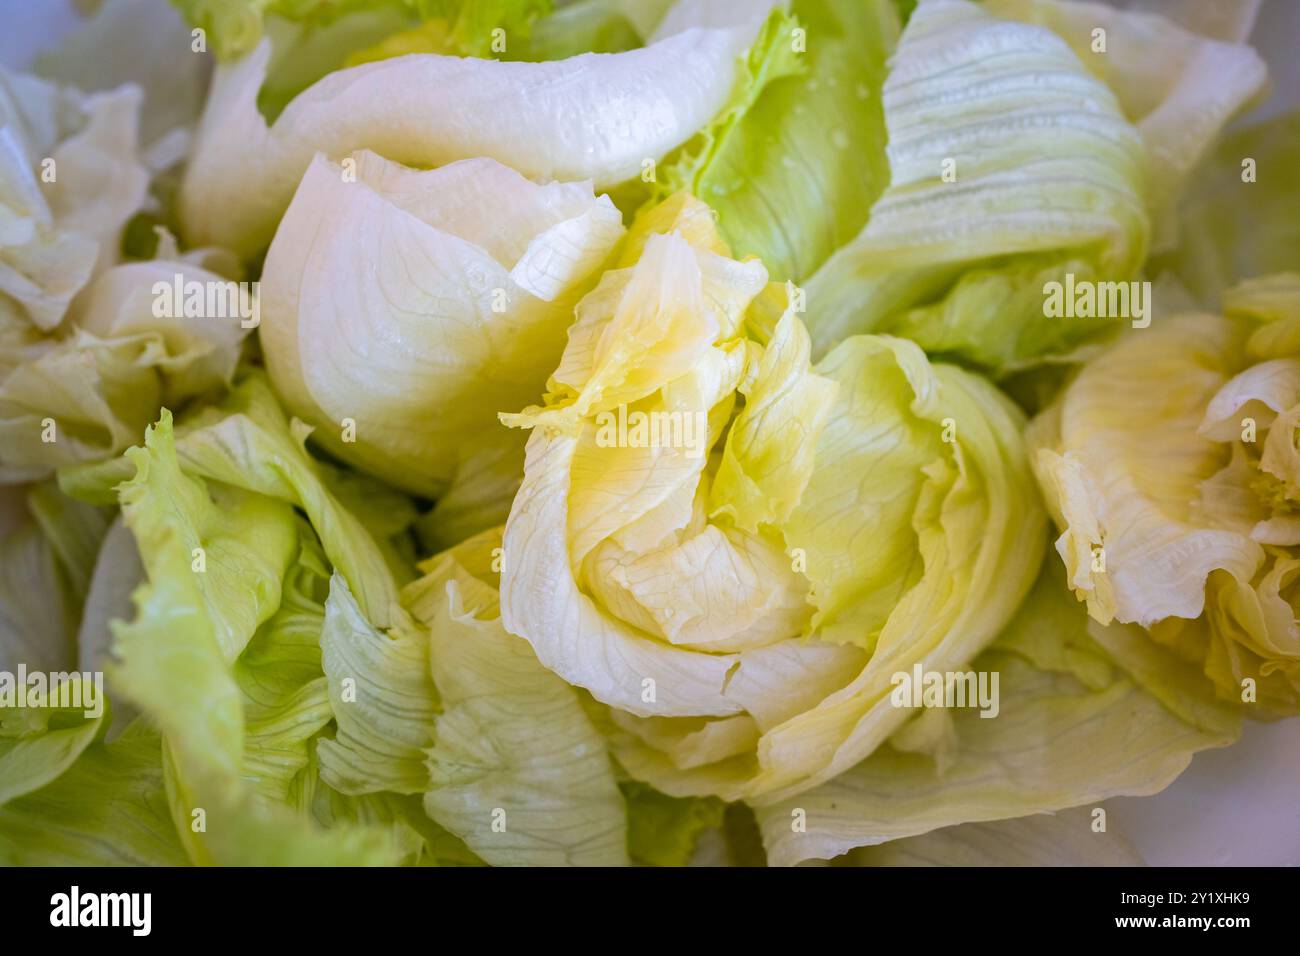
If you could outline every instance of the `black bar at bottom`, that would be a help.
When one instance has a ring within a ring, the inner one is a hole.
[[[842,933],[857,935],[863,946],[898,935],[934,938],[1057,940],[1110,936],[1182,939],[1194,933],[1230,944],[1253,931],[1280,932],[1293,926],[1295,906],[1289,871],[1261,869],[1042,869],[546,870],[426,869],[398,870],[211,870],[50,869],[0,870],[0,931],[8,947],[34,937],[79,935],[79,940],[229,942],[342,945],[410,934],[436,948],[461,940],[497,943],[514,935],[531,945],[632,946],[715,940],[734,946],[743,938],[793,932],[809,933],[808,942]]]

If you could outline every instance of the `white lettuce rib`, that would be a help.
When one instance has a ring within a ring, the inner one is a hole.
[[[432,167],[471,157],[491,157],[537,180],[593,180],[600,189],[637,175],[645,159],[657,159],[689,138],[724,106],[735,80],[738,58],[753,39],[754,25],[748,22],[728,29],[689,29],[643,48],[616,54],[586,54],[556,62],[528,63],[414,54],[333,72],[296,97],[269,128],[255,104],[272,53],[268,40],[238,63],[218,69],[182,189],[181,212],[187,239],[194,244],[219,244],[248,255],[265,248],[302,175],[318,151],[336,159],[362,147],[408,165]]]

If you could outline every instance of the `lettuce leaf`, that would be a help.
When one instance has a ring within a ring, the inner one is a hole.
[[[957,354],[993,368],[1064,346],[1095,330],[1096,323],[1043,320],[1043,282],[1065,271],[1119,277],[1134,274],[1145,255],[1150,224],[1144,198],[1146,159],[1141,138],[1126,119],[1114,94],[1088,71],[1067,45],[1047,29],[1003,19],[965,0],[942,0],[917,7],[904,31],[883,90],[891,180],[858,237],[839,249],[808,282],[809,326],[819,352],[851,332],[878,331],[906,335],[930,351]]]
[[[809,323],[817,354],[853,332],[885,332],[907,336],[932,353],[950,354],[1002,374],[1114,333],[1116,318],[1063,320],[1045,315],[1044,286],[1072,274],[1077,282],[1134,280],[1150,248],[1172,244],[1174,203],[1193,166],[1228,119],[1261,89],[1264,65],[1250,48],[1191,34],[1159,17],[1052,0],[1001,0],[976,6],[963,0],[938,0],[919,6],[908,21],[883,89],[891,179],[858,237],[840,248],[808,282]],[[1104,54],[1091,50],[1093,26],[1103,24],[1112,45]]]
[[[1115,820],[1109,820],[1105,831],[1097,832],[1092,829],[1093,815],[1082,808],[985,823],[971,823],[934,830],[922,835],[855,849],[834,861],[834,865],[875,866],[1142,866],[1142,858],[1117,829]]]
[[[267,256],[263,273],[261,343],[272,379],[291,410],[317,429],[315,440],[334,455],[411,492],[434,498],[471,482],[461,494],[479,495],[485,487],[470,475],[503,456],[517,461],[521,439],[498,425],[493,416],[502,403],[536,401],[561,350],[575,300],[589,285],[623,233],[619,214],[607,197],[596,198],[587,184],[536,184],[490,159],[465,160],[434,170],[412,170],[365,151],[349,158],[357,182],[349,182],[345,168],[317,156],[305,174]],[[515,486],[505,486],[497,510],[503,510]]]
[[[356,795],[385,791],[403,794],[420,794],[428,788],[429,775],[425,762],[426,751],[433,744],[433,726],[440,698],[430,673],[428,637],[423,629],[408,625],[382,632],[367,620],[343,578],[332,579],[320,640],[338,731],[334,738],[320,741],[318,749],[322,779],[342,793]]]
[[[369,619],[383,627],[400,617],[398,586],[383,550],[357,516],[345,507],[331,489],[330,472],[308,454],[304,445],[309,429],[285,415],[260,369],[248,368],[238,377],[234,388],[220,403],[196,410],[177,427],[176,447],[187,472],[304,510],[330,562],[344,575]],[[66,468],[60,472],[60,486],[73,496],[96,502],[112,501],[117,484],[131,477],[131,463],[123,458],[95,465]]]
[[[622,783],[621,788],[627,804],[629,853],[633,860],[642,864],[656,866],[684,866],[691,862],[702,834],[721,827],[726,804],[716,798],[670,797],[636,781],[630,780]]]
[[[164,735],[164,772],[173,820],[191,858],[199,863],[288,862],[307,864],[393,861],[393,849],[384,833],[360,829],[314,830],[255,785],[276,764],[277,728],[261,726],[278,718],[299,727],[309,700],[295,694],[279,708],[255,699],[247,710],[234,664],[259,628],[279,612],[282,581],[296,555],[297,535],[292,508],[278,500],[228,487],[209,486],[183,472],[175,455],[171,417],[168,413],[147,432],[145,446],[127,453],[137,475],[119,490],[126,522],[136,537],[150,583],[136,593],[136,620],[115,625],[114,663],[109,672],[110,683],[157,722]],[[316,719],[314,731],[330,717],[322,695]],[[205,549],[204,571],[196,568],[193,547]]]
[[[472,573],[490,562],[490,551],[500,543],[499,532],[485,534],[427,566],[428,574],[419,584],[418,616],[431,628],[430,662],[442,705],[434,727],[435,744],[427,753],[431,786],[423,799],[427,812],[490,863],[514,865],[619,865],[627,863],[627,815],[603,740],[585,714],[573,688],[540,665],[528,644],[502,628],[494,589]],[[470,569],[459,564],[467,550]]]
[[[0,545],[0,670],[14,692],[23,672],[44,674],[48,682],[63,678],[72,682],[67,689],[69,701],[81,701],[87,706],[62,708],[53,704],[18,706],[18,700],[0,703],[0,805],[42,787],[60,776],[107,726],[107,703],[103,696],[82,696],[103,689],[88,686],[94,669],[79,662],[77,636],[97,551],[106,534],[109,518],[104,510],[69,499],[48,483],[25,489],[18,526],[6,531]]]
[[[347,794],[421,793],[425,812],[486,862],[498,865],[619,865],[627,862],[626,812],[604,744],[571,687],[539,664],[528,645],[501,628],[492,566],[501,531],[492,529],[423,564],[425,575],[405,588],[402,595],[418,625],[381,632],[365,621],[340,578],[332,584],[322,641],[340,735],[319,745],[322,776],[328,784]],[[343,680],[353,680],[355,693],[343,694]]]
[[[1224,293],[1241,280],[1300,267],[1300,226],[1295,217],[1278,213],[1300,203],[1300,111],[1295,111],[1228,132],[1199,169],[1179,210],[1177,246],[1153,257],[1150,268],[1155,275],[1168,270],[1207,309],[1217,308]]]
[[[99,716],[87,716],[84,708],[26,707],[0,707],[0,805],[44,786],[65,772],[100,733],[104,724],[105,701],[99,700]],[[83,692],[78,685],[85,686],[85,677],[73,672],[67,692],[80,696]]]
[[[171,0],[191,25],[204,29],[219,60],[237,59],[253,49],[261,38],[268,16],[298,23],[310,28],[322,28],[359,13],[401,13],[412,25],[435,18],[446,25],[450,47],[447,51],[469,56],[484,56],[489,52],[492,28],[503,28],[510,32],[525,33],[532,20],[550,9],[551,0],[363,0],[186,0]]]
[[[630,775],[671,796],[771,799],[814,786],[861,761],[907,716],[889,703],[889,676],[917,662],[964,664],[997,636],[1032,583],[1040,561],[1044,514],[1036,507],[1019,412],[986,381],[954,367],[930,364],[916,344],[886,337],[853,337],[813,367],[807,331],[791,308],[766,332],[752,331],[744,311],[766,285],[760,262],[731,260],[705,205],[680,193],[638,217],[617,268],[583,299],[544,405],[502,416],[507,423],[531,428],[522,485],[505,528],[500,612],[507,630],[528,640],[542,663],[607,706],[615,756]],[[632,432],[632,415],[660,422],[660,438]],[[663,418],[696,423],[694,438],[664,430]]]
[[[0,861],[9,866],[179,866],[188,860],[170,818],[162,771],[162,742],[157,732],[138,720],[115,743],[96,742],[57,780],[0,808]]]
[[[134,82],[145,94],[140,115],[140,142],[147,149],[161,143],[167,136],[184,135],[200,115],[211,67],[210,60],[193,54],[190,33],[180,15],[164,0],[106,0],[53,50],[37,58],[36,71],[39,75],[74,87],[86,93],[116,88]]]
[[[899,31],[897,16],[888,0],[793,0],[788,13],[774,12],[747,55],[745,78],[738,84],[731,103],[700,136],[702,142],[687,144],[684,154],[659,173],[660,196],[685,188],[716,210],[720,232],[739,257],[758,255],[774,279],[803,282],[836,250],[860,232],[872,204],[888,183],[881,87]],[[803,31],[802,43],[793,33]]]
[[[265,40],[244,59],[218,68],[182,188],[180,205],[185,237],[195,245],[218,244],[250,257],[266,247],[301,178],[318,152],[340,157],[364,147],[397,162],[429,168],[472,157],[492,157],[537,181],[592,181],[601,189],[641,174],[644,159],[658,159],[688,139],[727,103],[737,75],[737,58],[750,46],[758,25],[747,22],[738,26],[687,29],[642,48],[611,55],[588,54],[548,63],[505,62],[420,54],[373,62],[331,73],[294,98],[269,127],[255,104],[268,70],[272,48]],[[645,115],[662,116],[663,122],[627,125],[624,114],[631,97]],[[540,94],[525,105],[514,93],[524,86]],[[501,114],[502,104],[514,104],[515,114]],[[496,114],[496,123],[479,122],[488,113]]]
[[[1300,273],[1284,273],[1245,282],[1224,295],[1228,316],[1193,313],[1171,317],[1160,326],[1132,334],[1084,366],[1053,406],[1035,420],[1029,433],[1042,486],[1062,534],[1056,543],[1072,589],[1097,621],[1133,622],[1201,668],[1222,699],[1259,716],[1290,715],[1300,708],[1300,639],[1288,590],[1300,537],[1294,513],[1300,472],[1293,440],[1294,422],[1300,415]],[[1158,406],[1134,404],[1159,386],[1166,397]]]
[[[1000,820],[1096,803],[1114,795],[1149,795],[1166,787],[1186,766],[1195,751],[1230,744],[1240,733],[1240,719],[1201,688],[1203,723],[1190,723],[1169,710],[1119,667],[1097,668],[1092,662],[1106,655],[1092,639],[1086,614],[1059,584],[1059,573],[1047,567],[1032,594],[1000,639],[970,665],[973,670],[1000,673],[1001,700],[998,718],[986,721],[971,709],[951,711],[956,750],[945,763],[932,754],[884,746],[850,770],[812,790],[757,809],[769,858],[774,865],[789,865],[810,859],[830,859],[852,848],[915,836],[958,823]],[[1058,648],[1063,638],[1081,648],[1083,656],[1061,657]]]

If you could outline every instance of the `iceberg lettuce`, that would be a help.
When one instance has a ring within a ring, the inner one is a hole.
[[[378,621],[400,613],[397,588],[382,548],[330,491],[329,473],[311,462],[261,378],[244,377],[225,407],[211,406],[187,417],[178,437],[169,412],[147,432],[145,444],[120,459],[72,468],[61,477],[66,488],[86,498],[120,500],[124,525],[134,539],[144,579],[134,595],[134,619],[112,621],[106,669],[110,698],[142,713],[115,741],[89,744],[83,759],[106,774],[98,797],[109,802],[146,800],[150,807],[126,823],[152,836],[168,828],[187,858],[198,863],[393,863],[420,853],[419,833],[401,818],[371,823],[367,816],[325,831],[298,804],[315,745],[333,718],[321,663],[320,636],[331,566],[350,578]],[[25,836],[12,849],[26,860],[43,859],[40,846],[29,843],[42,810],[65,813],[90,835],[112,822],[67,789],[77,777],[79,763],[15,805]],[[137,765],[151,745],[158,774],[147,787],[112,768]],[[161,732],[150,746],[144,721]],[[70,849],[50,844],[51,860]],[[128,839],[113,852],[135,853]],[[157,819],[160,798],[168,825]]]
[[[24,670],[107,682],[100,707],[0,698],[0,863],[23,865],[880,865],[1140,863],[1121,832],[1092,832],[1100,802],[1164,789],[1200,750],[1236,741],[1245,718],[1300,714],[1300,639],[1293,602],[1300,541],[1300,273],[1296,273],[1294,101],[1220,134],[1265,88],[1264,63],[1246,43],[1259,3],[1141,0],[1116,7],[1059,0],[173,0],[107,0],[62,48],[40,57],[37,77],[0,69],[0,691]],[[1158,307],[1132,316],[1050,317],[1048,285],[1149,280]],[[257,278],[257,316],[198,317],[161,296]]]
[[[1083,367],[1057,401],[1031,424],[1030,437],[1042,486],[1062,533],[1056,544],[1071,587],[1097,621],[1133,623],[1149,630],[1151,640],[1198,664],[1220,698],[1261,717],[1294,714],[1300,706],[1300,641],[1289,589],[1300,531],[1295,514],[1300,478],[1292,436],[1294,419],[1300,414],[1300,274],[1282,273],[1250,280],[1224,293],[1225,316],[1191,313],[1133,333]]]
[[[890,704],[890,675],[923,658],[931,668],[967,663],[1004,626],[1037,573],[1044,517],[1035,505],[1018,412],[989,384],[952,366],[932,366],[914,344],[884,337],[849,338],[816,367],[809,365],[810,337],[791,308],[764,342],[750,333],[744,313],[767,279],[761,263],[733,261],[699,201],[680,194],[643,216],[629,235],[626,267],[609,272],[581,303],[546,403],[502,419],[531,429],[523,480],[504,532],[501,613],[506,628],[529,641],[542,663],[613,709],[616,755],[631,774],[672,795],[713,794],[729,799],[804,790],[856,764],[897,728],[909,713]]]

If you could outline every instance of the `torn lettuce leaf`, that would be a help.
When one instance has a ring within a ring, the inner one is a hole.
[[[0,233],[0,329],[8,339],[19,325],[49,333],[60,323],[72,297],[96,271],[114,263],[118,232],[144,201],[148,175],[139,152],[138,133],[141,91],[129,85],[90,94],[34,76],[0,68],[0,211],[4,228]]]
[[[237,378],[235,386],[221,402],[194,411],[176,426],[176,449],[186,471],[207,480],[223,483],[304,510],[330,562],[345,576],[369,619],[384,627],[400,615],[398,583],[393,577],[385,550],[351,510],[332,491],[331,471],[311,457],[304,445],[309,429],[284,414],[262,371],[248,368]],[[126,458],[97,464],[62,469],[59,484],[72,496],[98,503],[111,503],[119,483],[132,477],[132,465]]]
[[[286,419],[260,376],[251,372],[222,406],[210,406],[189,416],[178,458],[170,414],[148,431],[145,446],[131,450],[122,463],[92,465],[79,472],[81,493],[116,493],[148,580],[135,594],[135,620],[112,622],[111,656],[106,665],[110,693],[143,713],[164,734],[159,764],[172,823],[190,861],[198,863],[389,864],[421,855],[421,837],[403,820],[371,814],[348,817],[336,828],[323,830],[301,806],[301,777],[309,772],[318,738],[334,721],[319,647],[330,573],[348,574],[377,618],[401,612],[385,555],[364,527],[329,491],[339,480],[312,462],[301,445],[306,434]],[[376,523],[381,532],[394,530],[394,515]]]
[[[204,266],[219,259],[208,250],[181,255],[173,242],[157,246],[161,259],[119,264],[119,240],[129,219],[145,206],[151,168],[137,136],[141,115],[141,89],[131,84],[88,94],[33,76],[5,71],[0,72],[0,481],[40,479],[59,466],[114,457],[138,439],[164,402],[172,406],[228,385],[248,329],[240,316],[206,316],[202,295],[197,313],[178,300],[161,309],[158,287],[211,289],[228,278]]]
[[[273,699],[244,698],[238,661],[262,625],[278,628],[283,579],[298,554],[300,529],[289,505],[276,499],[226,486],[209,485],[183,471],[175,454],[171,415],[147,432],[145,446],[127,453],[137,474],[119,489],[126,523],[136,538],[149,581],[136,593],[137,618],[114,625],[114,662],[109,671],[109,684],[156,722],[164,736],[164,772],[172,818],[191,859],[198,863],[275,862],[304,864],[394,862],[396,850],[386,831],[360,828],[316,830],[275,797],[287,791],[287,780],[306,760],[305,748],[286,764],[285,748],[304,743],[331,716],[323,694],[307,685],[261,686]],[[280,791],[270,787],[277,771],[287,774]],[[323,677],[313,682],[323,691]]]

